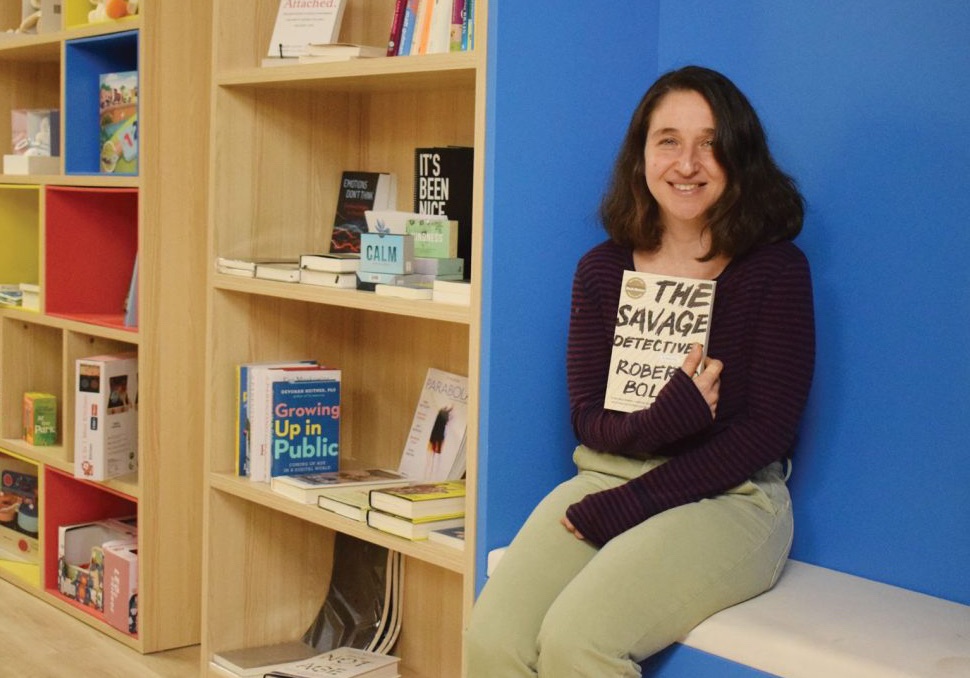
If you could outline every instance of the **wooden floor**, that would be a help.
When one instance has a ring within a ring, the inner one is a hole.
[[[190,678],[200,675],[198,646],[149,655],[142,655],[5,581],[0,580],[0,625],[4,632],[0,647],[0,676],[23,676],[33,678]]]

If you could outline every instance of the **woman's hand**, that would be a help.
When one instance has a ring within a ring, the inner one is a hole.
[[[579,540],[583,540],[584,538],[582,534],[579,531],[571,522],[566,516],[563,516],[560,521],[563,526]]]
[[[709,357],[704,358],[702,345],[695,343],[685,359],[682,368],[691,378],[710,408],[712,417],[716,417],[716,410],[719,397],[720,377],[723,367],[723,362]],[[701,366],[703,360],[703,369],[698,375],[698,370]]]

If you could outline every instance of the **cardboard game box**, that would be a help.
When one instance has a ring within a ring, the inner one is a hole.
[[[109,519],[70,525],[58,526],[58,590],[65,596],[98,610],[103,610],[104,574],[104,545],[137,544],[137,528],[120,521]]]
[[[89,357],[76,360],[75,463],[75,476],[86,480],[102,480],[134,472],[138,466],[137,444],[138,430],[137,397],[138,363],[136,353],[123,353]]]

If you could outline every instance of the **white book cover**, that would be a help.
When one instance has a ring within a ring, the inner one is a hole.
[[[314,0],[314,2],[304,2],[297,0],[281,0],[279,7],[273,32],[266,56],[277,58],[297,57],[307,53],[309,44],[324,44],[337,42],[347,0]]]
[[[463,477],[464,465],[455,466],[455,461],[459,456],[464,442],[467,423],[468,389],[468,377],[429,367],[418,401],[398,470],[409,479],[427,481],[453,480]]]
[[[369,678],[396,678],[399,658],[393,656],[347,647],[341,647],[311,658],[277,666],[266,676],[279,676],[287,678],[306,678],[320,676],[347,678],[362,676]]]
[[[612,410],[631,412],[647,408],[653,403],[661,389],[681,366],[694,343],[700,343],[706,352],[716,285],[715,281],[652,274],[625,270],[622,282],[604,407]]]

